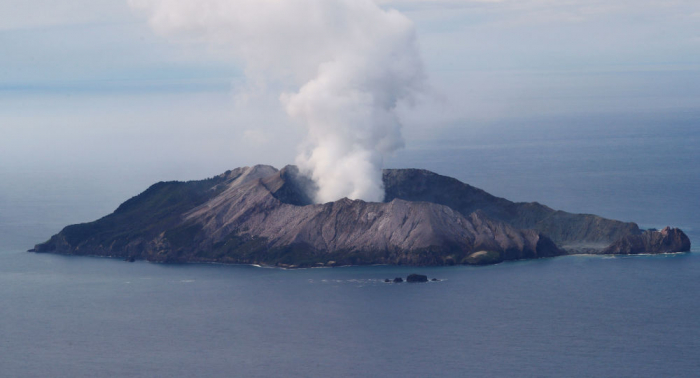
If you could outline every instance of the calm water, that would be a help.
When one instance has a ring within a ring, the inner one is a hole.
[[[107,377],[274,376],[297,377],[526,376],[627,377],[696,376],[700,365],[700,325],[698,319],[700,280],[700,255],[628,258],[574,257],[504,264],[485,268],[460,267],[420,269],[385,267],[318,269],[290,271],[232,266],[169,266],[139,262],[132,264],[107,259],[7,253],[0,255],[0,296],[3,310],[0,341],[3,376]],[[445,281],[425,284],[384,284],[380,279],[407,274],[416,270]]]
[[[454,134],[412,145],[388,162],[392,166],[417,166],[453,176],[501,196],[520,201],[538,201],[567,211],[588,212],[640,223],[641,227],[680,226],[691,236],[694,254],[613,258],[581,256],[508,263],[487,267],[410,268],[381,266],[287,271],[242,266],[130,264],[118,260],[30,254],[22,252],[67,224],[95,219],[162,177],[145,170],[118,177],[98,169],[88,172],[56,172],[51,169],[20,170],[0,165],[0,377],[229,377],[327,377],[407,376],[538,377],[695,377],[700,369],[700,215],[700,161],[697,116],[682,114],[661,118],[562,120],[538,121],[537,127],[504,123],[454,130]],[[425,284],[385,284],[381,280],[420,271],[443,281]]]

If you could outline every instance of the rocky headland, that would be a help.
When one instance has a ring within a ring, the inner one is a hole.
[[[298,267],[374,264],[414,265],[492,264],[508,260],[527,259],[582,253],[623,254],[685,252],[690,250],[690,240],[681,230],[673,228],[641,231],[636,224],[612,220],[589,214],[574,214],[555,210],[538,203],[516,203],[497,197],[452,178],[417,169],[387,169],[383,174],[386,195],[383,203],[344,199],[323,204],[314,204],[308,194],[313,184],[292,165],[279,170],[271,166],[259,165],[235,169],[205,180],[185,182],[160,182],[120,205],[113,213],[93,222],[68,226],[30,251],[78,255],[114,256],[129,260],[142,259],[158,262],[210,262]]]

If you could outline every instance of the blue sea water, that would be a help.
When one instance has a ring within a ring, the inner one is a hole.
[[[130,264],[117,260],[3,252],[0,256],[0,292],[3,308],[0,342],[2,377],[230,377],[368,377],[462,376],[485,377],[695,377],[699,368],[700,328],[697,318],[700,301],[700,258],[697,254],[626,258],[572,257],[510,263],[484,268],[462,267],[437,268],[371,267],[295,270],[267,269],[241,266]],[[417,271],[442,280],[425,284],[385,284],[381,280]]]
[[[70,174],[52,176],[48,173],[0,170],[0,376],[15,377],[368,377],[442,376],[447,377],[696,377],[700,368],[700,215],[700,163],[698,115],[676,114],[660,117],[598,117],[517,121],[455,128],[445,135],[412,143],[388,162],[391,167],[421,167],[452,176],[500,196],[519,201],[539,201],[554,208],[637,222],[643,227],[680,226],[691,236],[693,254],[623,257],[576,256],[506,263],[487,267],[444,267],[424,268],[384,266],[294,270],[215,265],[167,265],[99,258],[31,254],[23,251],[69,224],[94,219],[114,209],[117,204],[145,187],[152,180],[115,186],[106,176],[89,184],[74,184]],[[442,280],[425,284],[386,284],[382,280],[417,272]]]

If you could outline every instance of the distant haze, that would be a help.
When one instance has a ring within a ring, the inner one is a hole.
[[[384,166],[426,168],[454,176],[498,194],[533,200],[521,187],[538,184],[528,176],[509,186],[491,184],[513,178],[498,172],[485,173],[484,166],[504,159],[493,143],[537,143],[546,128],[587,138],[601,125],[641,129],[654,119],[660,129],[668,129],[669,118],[697,119],[700,100],[700,7],[698,0],[659,1],[655,0],[513,0],[491,1],[447,0],[378,0],[381,11],[366,2],[323,2],[323,12],[301,2],[278,1],[288,6],[269,22],[259,19],[270,9],[261,1],[240,9],[246,25],[262,33],[237,43],[228,19],[232,17],[226,7],[240,6],[241,2],[209,3],[211,16],[198,9],[200,3],[163,1],[168,15],[154,33],[157,3],[120,0],[4,0],[0,2],[0,183],[0,203],[11,203],[29,189],[50,193],[57,189],[53,176],[78,189],[113,195],[112,207],[155,181],[201,179],[240,166],[268,163],[280,168],[296,161],[298,155],[308,159],[319,142],[309,138],[309,113],[297,111],[292,119],[286,108],[297,94],[310,101],[303,87],[322,75],[318,63],[343,51],[363,56],[362,41],[372,32],[372,42],[384,49],[404,37],[411,49],[413,28],[429,86],[422,90],[420,80],[411,81],[410,90],[397,96],[397,110],[377,113],[399,118],[405,148],[386,156]],[[470,148],[487,136],[490,143],[467,163],[449,148]],[[441,156],[427,158],[423,150],[427,145],[440,147]],[[346,38],[359,13],[365,15],[355,35]],[[381,88],[362,88],[361,94],[398,90],[382,84]],[[411,107],[409,94],[420,90],[417,106]],[[339,60],[327,73],[348,70]],[[386,68],[374,67],[366,76],[381,75]],[[348,89],[335,80],[325,89]],[[331,12],[334,20],[328,26],[321,22]],[[387,59],[381,50],[368,58]],[[190,17],[203,16],[199,24]],[[202,26],[214,19],[216,26]],[[363,74],[353,66],[352,75]],[[406,70],[395,77],[407,78]],[[336,42],[345,38],[354,44]],[[386,135],[394,130],[389,122]]]
[[[280,99],[288,115],[306,126],[307,134],[303,148],[296,160],[302,170],[311,176],[318,186],[317,202],[327,202],[346,197],[380,202],[384,196],[381,179],[384,156],[404,146],[400,122],[395,112],[398,102],[408,100],[423,86],[424,73],[416,44],[415,31],[412,22],[396,10],[384,10],[371,0],[302,0],[286,1],[264,0],[130,0],[130,6],[148,12],[151,26],[159,33],[181,39],[202,40],[212,44],[229,47],[236,57],[242,58],[248,76],[262,83],[272,80],[283,80],[292,89],[281,94]]]

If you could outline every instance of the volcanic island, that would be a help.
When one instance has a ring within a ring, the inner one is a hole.
[[[690,251],[690,240],[682,230],[675,228],[641,230],[636,223],[613,220],[590,214],[576,214],[555,210],[536,202],[514,202],[495,196],[453,178],[418,169],[384,169],[382,178],[385,190],[384,202],[368,202],[344,198],[333,202],[318,204],[312,200],[313,182],[292,165],[279,170],[267,164],[235,169],[205,180],[160,182],[122,204],[111,214],[92,222],[68,226],[45,242],[35,246],[30,252],[116,257],[131,261],[138,260],[172,263],[210,263],[251,264],[289,268],[378,264],[428,266],[467,264],[486,265],[512,260],[542,258],[574,254],[628,255],[685,252]]]

